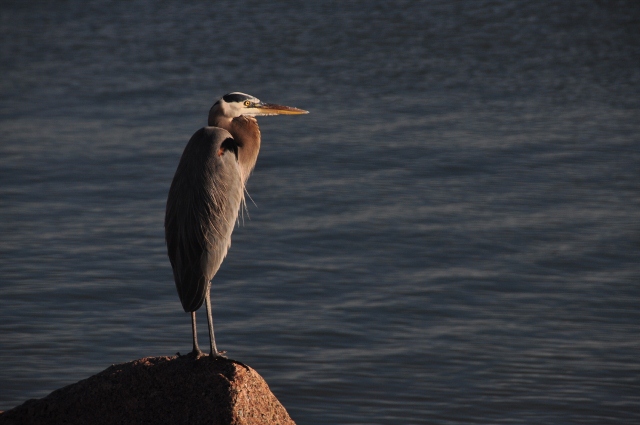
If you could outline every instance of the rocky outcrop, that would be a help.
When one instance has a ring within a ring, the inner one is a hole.
[[[282,405],[273,394],[264,380],[256,371],[241,363],[230,359],[187,355],[171,357],[149,357],[113,366],[89,378],[62,388],[39,400],[30,400],[19,406],[0,414],[0,424],[196,424],[237,425],[272,424],[295,425]]]

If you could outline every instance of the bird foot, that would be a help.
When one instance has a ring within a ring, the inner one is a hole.
[[[203,356],[205,354],[199,349],[194,349],[188,354],[195,357],[196,359]]]
[[[210,353],[210,357],[213,359],[220,358],[227,358],[226,353],[226,351],[218,351]]]

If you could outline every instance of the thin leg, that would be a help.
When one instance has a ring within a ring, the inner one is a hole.
[[[192,312],[191,313],[192,325],[193,347],[192,353],[198,355],[202,354],[202,352],[199,348],[197,340],[196,321],[196,312],[194,311]]]
[[[223,353],[218,353],[215,342],[213,325],[210,296],[210,292],[211,284],[209,283],[207,290],[205,299],[205,303],[208,320],[208,324],[210,340],[210,353],[212,357],[219,357]]]

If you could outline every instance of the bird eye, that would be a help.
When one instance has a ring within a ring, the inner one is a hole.
[[[249,100],[245,100],[244,103],[245,106],[247,107],[251,105],[251,102]]]

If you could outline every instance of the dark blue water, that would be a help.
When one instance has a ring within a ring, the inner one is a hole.
[[[506,1],[352,2],[235,1],[213,2],[2,2],[0,10],[0,411],[120,363],[143,357],[190,351],[190,318],[181,310],[163,240],[164,203],[181,152],[192,133],[205,124],[210,105],[225,92],[243,91],[269,101],[311,110],[308,116],[261,118],[263,146],[250,186],[249,216],[235,231],[231,250],[213,284],[217,345],[262,374],[298,424],[467,424],[471,423],[636,424],[640,419],[640,3],[633,1]]]

